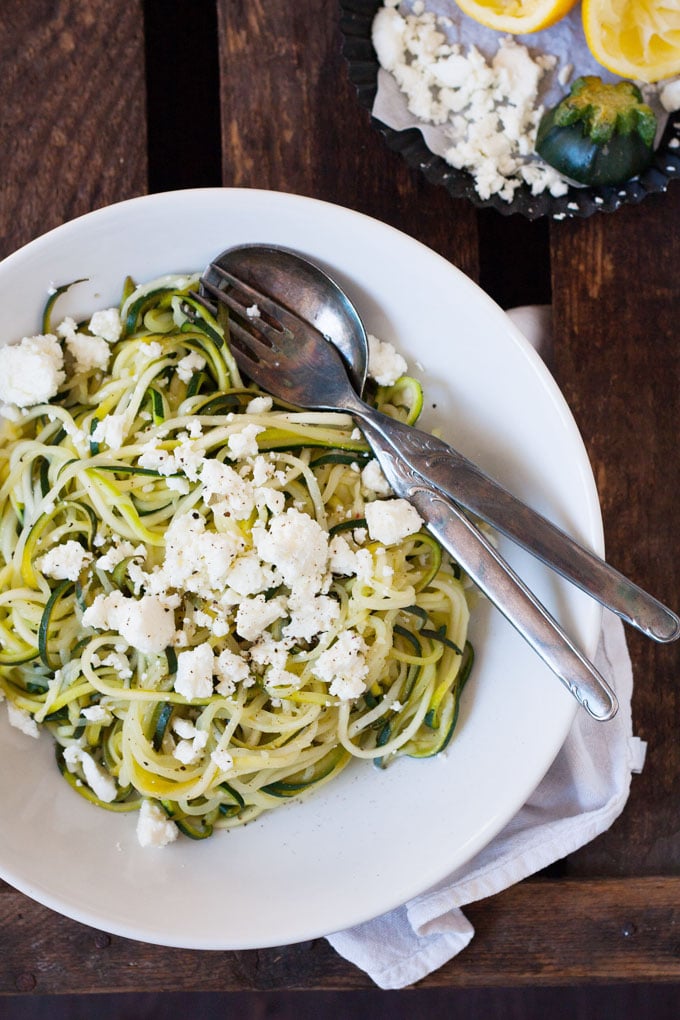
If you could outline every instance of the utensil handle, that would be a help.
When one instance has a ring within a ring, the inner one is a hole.
[[[546,518],[514,496],[446,442],[376,411],[365,417],[381,437],[426,483],[488,523],[647,636],[659,642],[667,642],[680,638],[680,620],[675,613],[599,557],[586,549]]]
[[[548,612],[465,514],[437,491],[426,485],[382,443],[369,427],[367,437],[371,443],[376,440],[375,451],[385,475],[395,491],[414,505],[431,533],[516,629],[588,713],[597,721],[606,721],[616,714],[618,703],[613,691],[595,668],[576,647]]]

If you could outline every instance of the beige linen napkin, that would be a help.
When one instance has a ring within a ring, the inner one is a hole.
[[[627,802],[632,773],[643,769],[646,745],[632,733],[631,704],[633,677],[622,622],[606,610],[595,665],[615,690],[620,704],[617,716],[606,724],[595,722],[585,711],[579,711],[566,741],[550,769],[525,806],[483,851],[437,886],[384,916],[327,937],[338,953],[365,971],[383,989],[405,988],[432,972],[463,950],[475,934],[461,907],[499,892],[578,849],[611,826]],[[549,328],[550,310],[544,306],[516,309],[507,313],[539,351]]]

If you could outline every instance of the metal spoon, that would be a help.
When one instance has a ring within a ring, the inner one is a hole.
[[[680,620],[673,612],[600,558],[577,543],[567,534],[514,496],[451,446],[425,436],[426,447],[418,451],[416,470],[421,480],[438,490],[446,502],[450,500],[487,522],[644,634],[658,641],[670,641],[680,637]],[[366,331],[355,307],[341,288],[317,266],[293,251],[276,245],[243,245],[227,250],[214,262],[269,295],[310,323],[339,349],[356,392],[361,396],[367,376],[368,346]],[[403,455],[402,447],[391,447],[379,432],[367,425],[362,427],[374,451]],[[424,434],[405,426],[404,443]],[[218,287],[221,281],[215,277],[212,281]],[[209,269],[205,278],[212,279]]]

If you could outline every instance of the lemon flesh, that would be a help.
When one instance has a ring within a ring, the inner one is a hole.
[[[654,82],[680,74],[680,3],[676,0],[582,0],[582,16],[585,35],[591,54],[602,65],[617,75],[646,82]]]

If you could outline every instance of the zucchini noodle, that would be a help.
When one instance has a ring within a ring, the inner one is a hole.
[[[469,583],[416,520],[390,540],[376,538],[365,508],[380,499],[380,510],[413,510],[382,487],[368,446],[345,414],[302,412],[267,395],[242,378],[229,349],[226,313],[213,318],[191,295],[199,278],[170,276],[139,286],[127,279],[119,306],[77,323],[68,318],[53,326],[55,305],[68,286],[57,288],[44,310],[43,335],[21,343],[51,353],[57,391],[41,403],[5,397],[0,448],[0,684],[12,723],[34,737],[48,729],[55,740],[58,767],[75,791],[104,809],[147,812],[141,843],[162,846],[179,832],[202,839],[217,829],[238,826],[333,779],[354,759],[369,759],[382,768],[399,756],[429,757],[443,750],[451,738],[474,655],[467,639]],[[423,404],[418,381],[404,376],[388,387],[373,384],[368,398],[386,412],[411,423]]]

